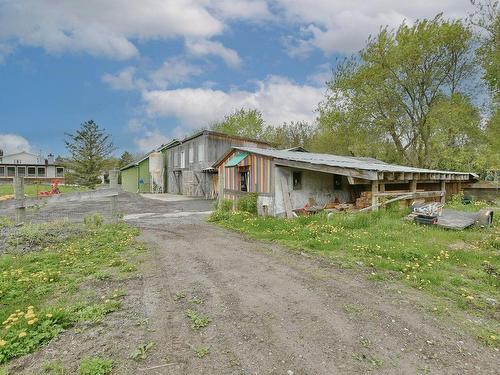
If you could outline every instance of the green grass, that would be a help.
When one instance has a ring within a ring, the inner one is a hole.
[[[500,221],[498,215],[494,219],[494,225],[489,228],[472,228],[461,231],[451,231],[436,227],[419,225],[402,219],[407,212],[394,209],[372,213],[336,214],[329,220],[322,214],[289,220],[267,217],[258,217],[244,212],[215,212],[209,220],[228,228],[246,233],[256,239],[278,242],[294,250],[325,256],[341,266],[359,269],[375,282],[401,282],[431,295],[451,308],[461,309],[472,315],[479,316],[484,323],[474,329],[480,340],[491,346],[499,346],[499,324],[495,317],[500,301],[499,285],[500,269]],[[475,207],[477,211],[480,205],[469,205],[466,209]]]
[[[111,373],[113,369],[113,361],[110,359],[105,359],[97,357],[91,357],[87,358],[84,358],[81,363],[78,370],[80,375],[107,375]]]
[[[50,340],[66,328],[82,321],[94,323],[101,321],[105,315],[119,308],[121,303],[119,299],[123,294],[116,292],[109,296],[86,296],[80,289],[84,282],[93,282],[104,273],[118,277],[122,274],[118,267],[128,263],[130,254],[136,245],[134,239],[138,231],[122,223],[96,226],[88,226],[73,224],[79,226],[75,235],[59,242],[50,242],[40,250],[21,254],[14,252],[0,255],[0,323],[0,365],[10,359],[33,351]],[[34,237],[22,235],[17,239],[30,243]],[[22,230],[30,234],[28,224]],[[33,232],[38,233],[39,225]]]
[[[25,196],[36,196],[38,192],[47,191],[51,191],[51,184],[25,184]],[[60,185],[59,190],[63,193],[75,192],[84,191],[88,190],[88,188],[82,186],[78,186]],[[0,184],[0,197],[7,195],[13,195],[14,193],[12,184]]]

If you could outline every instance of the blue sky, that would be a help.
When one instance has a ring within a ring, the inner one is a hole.
[[[285,121],[315,121],[314,109],[323,96],[326,81],[337,60],[360,49],[370,33],[376,33],[381,25],[395,26],[444,12],[445,17],[464,17],[471,8],[467,0],[415,1],[410,4],[397,0],[346,1],[324,0],[145,0],[138,2],[123,0],[99,1],[95,0],[59,2],[52,0],[1,0],[0,8],[0,147],[9,152],[26,149],[35,152],[64,154],[64,133],[73,131],[85,120],[94,119],[110,133],[119,151],[141,152],[205,126],[240,107],[260,109],[267,123],[277,125]]]

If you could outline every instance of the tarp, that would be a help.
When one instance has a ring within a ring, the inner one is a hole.
[[[250,154],[246,152],[242,152],[232,157],[225,165],[225,167],[234,167],[236,166]]]

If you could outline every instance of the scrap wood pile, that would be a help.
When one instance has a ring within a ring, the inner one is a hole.
[[[356,199],[355,204],[355,208],[360,209],[365,208],[371,206],[372,193],[367,191],[363,191],[362,193],[361,191],[360,197]]]

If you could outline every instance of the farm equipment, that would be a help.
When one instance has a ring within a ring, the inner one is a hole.
[[[37,196],[51,196],[60,194],[59,186],[60,182],[59,180],[54,180],[53,182],[52,180],[51,190],[49,191],[42,191],[37,193]]]

